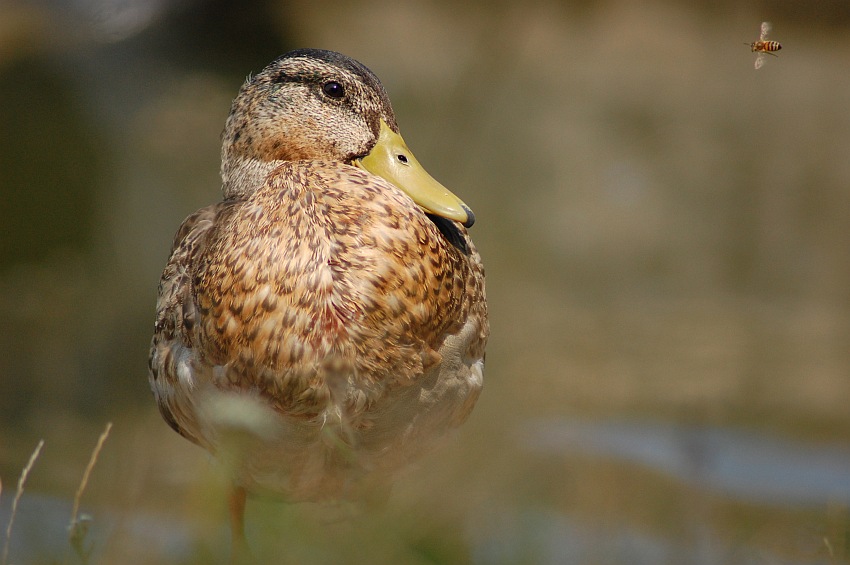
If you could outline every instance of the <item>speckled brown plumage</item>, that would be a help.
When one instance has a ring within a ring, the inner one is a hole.
[[[193,213],[180,228],[161,280],[150,360],[150,381],[164,419],[182,435],[219,455],[231,430],[240,430],[237,450],[229,455],[238,484],[250,490],[270,490],[293,500],[325,500],[356,496],[359,483],[383,476],[417,456],[439,437],[466,419],[481,391],[484,349],[489,331],[481,259],[461,223],[443,219],[441,228],[397,186],[353,164],[374,147],[381,121],[398,131],[389,101],[377,78],[359,63],[336,53],[308,50],[283,55],[243,86],[231,109],[224,134],[222,160],[224,201]],[[236,399],[262,418],[257,426],[242,414],[234,421],[224,415],[227,399]],[[342,101],[322,94],[329,80],[341,84],[346,94]]]

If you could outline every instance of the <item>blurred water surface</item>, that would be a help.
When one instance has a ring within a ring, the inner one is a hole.
[[[289,555],[292,562],[497,563],[836,563],[848,561],[850,400],[850,72],[849,8],[843,3],[525,2],[281,2],[62,0],[0,2],[0,305],[0,507],[8,509],[18,474],[39,437],[46,441],[24,494],[16,562],[54,562],[65,553],[63,508],[73,496],[98,433],[108,419],[116,423],[86,492],[83,507],[93,515],[93,563],[224,562],[227,552],[214,465],[160,420],[148,389],[146,364],[158,278],[176,227],[193,210],[219,199],[219,135],[232,99],[245,77],[288,49],[308,46],[338,50],[361,60],[381,77],[391,96],[405,138],[431,173],[470,204],[479,219],[471,232],[485,260],[493,333],[488,349],[485,392],[469,423],[441,450],[401,478],[385,512],[352,524],[326,525],[312,510],[258,501],[249,506],[249,532],[261,556]],[[756,73],[748,47],[768,19],[784,49]],[[135,523],[176,525],[156,552]],[[25,524],[41,522],[52,543],[36,541]]]

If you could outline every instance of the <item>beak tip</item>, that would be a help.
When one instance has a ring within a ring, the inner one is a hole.
[[[471,209],[466,206],[467,205],[462,205],[463,210],[467,213],[467,219],[462,225],[467,228],[471,228],[475,222],[475,216]]]

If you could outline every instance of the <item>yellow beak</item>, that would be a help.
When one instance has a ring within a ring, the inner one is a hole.
[[[400,135],[392,131],[382,119],[379,136],[376,144],[369,154],[355,161],[356,165],[387,180],[410,196],[416,204],[423,208],[426,212],[460,222],[466,227],[471,227],[475,220],[473,212],[456,196],[427,173],[414,156]]]

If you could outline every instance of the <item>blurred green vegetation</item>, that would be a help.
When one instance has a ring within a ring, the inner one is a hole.
[[[486,264],[493,333],[488,349],[485,392],[468,425],[442,450],[402,479],[386,512],[348,525],[326,525],[309,510],[259,502],[250,505],[248,520],[262,557],[287,552],[295,562],[492,563],[470,548],[470,531],[498,531],[498,516],[543,510],[577,517],[588,525],[617,524],[695,547],[707,526],[736,563],[744,546],[802,563],[846,561],[847,510],[841,503],[827,508],[776,509],[698,491],[650,470],[575,454],[532,456],[519,445],[514,430],[532,417],[633,418],[685,424],[739,427],[813,443],[850,441],[850,93],[850,6],[845,2],[553,2],[306,2],[163,1],[158,2],[7,2],[0,4],[0,312],[0,465],[5,497],[38,437],[47,440],[29,488],[70,498],[100,429],[108,419],[117,423],[88,488],[90,505],[156,515],[199,526],[187,563],[222,562],[227,550],[217,507],[208,511],[210,466],[204,455],[161,423],[147,385],[147,357],[158,278],[178,223],[193,210],[219,199],[219,134],[240,82],[284,51],[298,47],[327,47],[355,57],[379,74],[389,92],[405,137],[429,171],[471,205],[478,219],[472,233]],[[97,563],[152,563],[129,530],[119,530],[93,556]],[[771,20],[783,50],[756,73],[746,42],[755,40],[761,20]],[[545,562],[541,547],[528,541],[517,562]],[[595,562],[618,562],[600,547]]]

